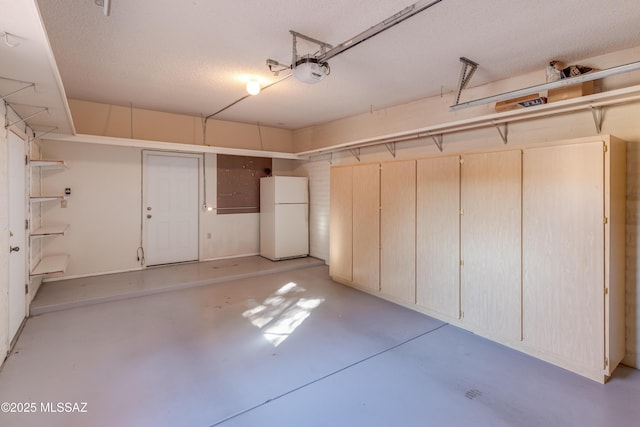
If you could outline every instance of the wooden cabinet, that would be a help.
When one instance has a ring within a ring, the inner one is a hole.
[[[380,164],[374,164],[353,166],[353,265],[352,274],[354,284],[375,292],[379,291],[380,285],[379,272],[380,254]]]
[[[460,314],[460,156],[447,156],[417,160],[416,217],[416,303],[428,312],[441,315],[447,318],[458,319]]]
[[[461,170],[461,299],[462,319],[467,328],[486,336],[519,342],[521,334],[521,150],[505,151],[464,155]]]
[[[379,227],[380,207],[380,164],[373,164],[335,167],[331,169],[330,214],[330,274],[335,280],[376,292],[379,290],[379,246],[380,231]]]
[[[352,226],[353,216],[352,193],[353,173],[351,167],[335,167],[331,169],[330,178],[330,276],[336,280],[351,282],[352,278]]]
[[[415,160],[384,163],[381,167],[380,196],[381,203],[380,232],[381,253],[380,264],[380,291],[385,295],[399,302],[411,304],[415,304],[416,281],[415,277],[416,221],[416,164]]]
[[[559,365],[600,381],[610,374],[624,356],[624,257],[625,144],[614,138],[604,138],[590,142],[524,150],[523,201],[523,343],[529,351]]]
[[[330,271],[333,278],[482,335],[602,383],[622,360],[625,352],[625,245],[626,143],[608,135],[523,148],[366,165],[331,168],[331,214]]]

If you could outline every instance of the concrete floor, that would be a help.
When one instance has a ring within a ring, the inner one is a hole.
[[[30,306],[30,316],[71,308],[153,294],[245,278],[320,265],[324,265],[324,261],[313,257],[296,258],[274,262],[259,256],[244,257],[203,262],[195,262],[153,267],[137,271],[90,277],[63,280],[44,283]]]
[[[62,310],[31,317],[0,374],[0,402],[35,403],[35,413],[12,414],[0,413],[0,426],[462,426],[637,426],[640,419],[640,372],[621,365],[607,385],[601,385],[436,320],[330,281],[326,265],[305,268]],[[82,413],[50,413],[60,402],[78,403]]]

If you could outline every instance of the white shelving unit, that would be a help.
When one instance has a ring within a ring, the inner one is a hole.
[[[67,168],[66,163],[62,160],[31,160],[29,164],[33,167],[39,167],[55,169],[60,168]]]
[[[62,274],[66,269],[70,257],[66,254],[43,257],[31,271],[30,276],[37,276],[53,274]],[[47,237],[53,237],[64,236],[69,226],[68,224],[60,224],[56,225],[46,225],[30,232],[30,239],[39,239]],[[30,161],[30,166],[51,169],[58,169],[67,167],[66,163],[62,160],[39,160],[35,159]],[[51,201],[61,201],[66,200],[66,195],[42,195],[38,196],[30,196],[31,203],[41,203]]]
[[[65,233],[69,226],[68,224],[61,224],[57,225],[50,225],[41,227],[36,230],[34,230],[29,234],[32,239],[42,238],[52,236],[64,236]]]
[[[30,199],[31,202],[37,202],[35,203],[57,200],[61,200],[59,201],[65,200],[66,197],[63,195],[44,195],[40,196],[31,196]]]
[[[41,260],[31,272],[29,276],[35,276],[51,274],[60,273],[58,274],[64,273],[68,264],[69,255],[58,255],[46,257],[42,258]]]

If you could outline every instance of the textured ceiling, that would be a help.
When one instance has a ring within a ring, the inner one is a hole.
[[[68,97],[185,114],[209,115],[245,95],[244,84],[249,77],[258,78],[264,86],[276,80],[264,64],[268,57],[284,63],[291,63],[292,39],[288,30],[294,30],[333,45],[340,44],[412,4],[412,0],[272,0],[268,1],[206,0],[111,0],[111,16],[106,17],[92,0],[38,0],[39,6]],[[567,62],[640,45],[640,7],[637,0],[494,0],[488,1],[444,0],[431,8],[329,60],[332,74],[313,86],[290,78],[224,111],[216,118],[270,125],[294,129],[438,94],[443,86],[452,91],[457,85],[460,69],[459,57],[466,56],[481,65],[471,81],[472,86],[544,68],[549,59],[559,58]],[[317,47],[300,41],[298,53],[312,53]]]

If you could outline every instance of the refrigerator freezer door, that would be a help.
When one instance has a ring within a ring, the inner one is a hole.
[[[299,203],[308,203],[308,179],[304,177],[295,177],[278,176],[267,178],[275,181],[275,196],[274,203],[278,204]]]
[[[308,204],[287,204],[285,205],[276,205],[275,208],[275,259],[279,259],[297,257],[307,256],[309,252],[308,219]]]

